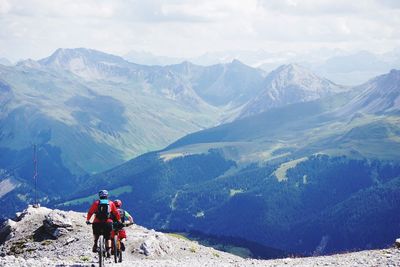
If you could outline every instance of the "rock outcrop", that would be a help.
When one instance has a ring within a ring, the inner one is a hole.
[[[164,236],[166,235],[155,234],[153,235],[152,235],[147,239],[140,245],[140,249],[143,253],[144,255],[149,256],[163,256],[167,254],[169,254],[173,251],[173,247],[172,243],[167,240],[169,239]]]
[[[72,223],[70,219],[66,216],[66,214],[58,212],[59,211],[53,211],[46,215],[43,224],[45,231],[53,237],[56,238],[60,237],[60,236],[68,234],[68,231],[72,231],[73,229]]]
[[[58,265],[89,266],[97,263],[97,254],[90,251],[93,244],[92,227],[85,224],[85,214],[71,211],[52,210],[44,207],[36,208],[30,207],[18,214],[15,219],[6,221],[0,230],[0,266],[49,266]],[[200,262],[204,259],[230,261],[242,261],[239,257],[202,246],[197,243],[174,236],[147,229],[136,225],[125,228],[128,238],[124,255],[124,262],[130,266],[136,262],[148,263],[153,266],[156,261],[158,266],[170,263],[175,266],[182,261],[192,260]]]
[[[0,230],[0,266],[96,266],[97,260],[97,254],[90,252],[93,240],[91,227],[85,224],[85,214],[69,211],[52,210],[43,207],[39,208],[28,207],[13,220],[5,221]],[[114,266],[139,266],[143,267],[154,266],[259,266],[389,266],[400,266],[400,251],[396,248],[366,251],[321,257],[297,258],[290,258],[274,260],[263,260],[245,259],[201,245],[178,235],[169,235],[135,225],[126,228],[128,238],[124,255],[124,261]],[[107,261],[107,266],[113,266],[111,259]]]

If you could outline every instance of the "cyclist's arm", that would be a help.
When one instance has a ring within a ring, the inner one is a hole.
[[[134,222],[133,218],[126,210],[124,215],[127,219],[128,218],[129,223],[133,224]]]
[[[90,220],[92,216],[95,212],[97,209],[97,201],[95,201],[91,206],[88,211],[86,219],[88,221]]]

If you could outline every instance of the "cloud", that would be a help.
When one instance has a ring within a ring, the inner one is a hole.
[[[321,1],[311,0],[259,0],[259,4],[268,10],[282,13],[291,14],[297,16],[316,16],[337,15],[354,14],[362,12],[368,11],[372,5],[375,5],[375,0],[352,1],[340,0],[325,0]]]
[[[118,17],[123,19],[155,23],[170,22],[193,23],[203,23],[225,20],[235,15],[240,16],[251,8],[256,6],[258,0],[250,0],[246,1],[238,0],[219,0],[213,1],[207,0],[203,1],[191,0],[182,1],[172,0],[167,1],[159,0],[142,1],[138,0],[129,1],[132,8],[126,8],[126,2],[118,1],[119,10],[122,15]]]
[[[93,0],[78,1],[76,0],[59,0],[55,1],[43,0],[33,0],[27,1],[19,0],[9,1],[10,8],[9,11],[10,15],[33,17],[40,17],[38,16],[47,17],[89,17],[108,18],[114,15],[113,5],[111,1]]]
[[[10,11],[11,7],[11,4],[6,0],[0,0],[0,15],[5,14],[6,14]]]
[[[398,41],[399,36],[398,21],[400,17],[398,12],[394,14],[378,5],[375,0],[366,0],[361,2],[338,0],[326,0],[322,1],[308,0],[260,0],[259,3],[263,8],[264,12],[264,16],[255,23],[259,36],[268,36],[275,41],[288,42],[307,42],[311,44],[326,43],[334,44],[342,43],[346,43],[347,47],[358,46],[360,42],[365,42],[365,47],[368,47],[370,41],[380,42],[388,44],[391,40]]]
[[[209,51],[238,50],[280,50],[284,49],[303,50],[322,47],[352,49],[390,49],[400,44],[400,11],[398,1],[378,0],[349,1],[345,0],[224,0],[111,0],[87,0],[83,1],[71,0],[0,0],[0,56],[5,56],[14,60],[29,57],[38,58],[46,56],[59,47],[88,47],[122,55],[130,50],[143,50],[171,56],[195,56]]]
[[[380,4],[387,7],[396,9],[400,9],[400,1],[396,0],[376,0],[377,4]]]

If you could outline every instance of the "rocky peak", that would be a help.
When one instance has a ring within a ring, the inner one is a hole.
[[[39,62],[44,65],[49,66],[53,66],[64,67],[74,58],[78,58],[82,56],[82,53],[79,53],[78,50],[58,48],[55,52],[48,57],[45,58],[40,60]]]
[[[39,68],[41,67],[40,63],[39,63],[36,61],[32,59],[27,59],[25,60],[19,61],[16,65],[17,67],[34,68],[32,69]]]
[[[166,67],[169,70],[171,70],[176,73],[186,76],[190,76],[192,75],[192,71],[194,68],[199,69],[203,68],[188,61],[183,61],[182,63],[170,65]]]
[[[91,64],[107,64],[112,65],[121,64],[125,64],[127,63],[123,58],[95,50],[90,49],[82,48],[69,49],[59,48],[53,54],[46,58],[39,60],[40,64],[53,67],[57,67],[65,69],[69,69],[78,63],[86,65]]]
[[[389,77],[391,77],[397,80],[400,80],[400,70],[394,69],[392,69],[389,74]]]
[[[361,92],[351,100],[343,109],[340,113],[348,114],[352,114],[356,112],[369,113],[381,113],[400,112],[400,70],[393,69],[388,73],[377,77],[358,87],[357,89]]]
[[[83,48],[67,49],[59,48],[50,56],[38,61],[41,65],[58,71],[68,71],[88,80],[99,79],[112,79],[116,77],[121,78],[121,76],[126,76],[130,68],[134,68],[136,65],[126,61],[121,57],[90,49]]]
[[[301,89],[308,91],[319,91],[323,90],[327,92],[343,91],[345,88],[341,87],[326,79],[320,77],[306,68],[294,63],[293,64],[283,65],[273,71],[267,76],[266,81],[271,84],[271,87],[278,89],[283,89],[288,86],[294,85],[295,86],[301,87]]]
[[[228,63],[229,65],[234,66],[248,66],[246,65],[239,60],[238,59],[234,59],[230,62],[232,63]]]
[[[224,65],[226,69],[231,71],[244,73],[249,72],[253,72],[254,70],[255,69],[245,64],[239,60],[238,59],[234,59],[229,63],[224,64]],[[261,73],[263,72],[261,70],[257,70]]]
[[[388,74],[384,75],[378,77],[377,81],[378,85],[377,88],[379,88],[383,91],[390,91],[400,93],[400,70],[392,69]]]
[[[241,118],[263,112],[271,108],[297,103],[311,101],[337,93],[346,91],[348,88],[336,84],[326,79],[322,78],[305,68],[297,64],[290,64],[286,65],[282,65],[267,75],[264,81],[263,90],[244,107],[239,117]]]

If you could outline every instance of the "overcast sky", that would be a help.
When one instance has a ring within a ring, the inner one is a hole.
[[[237,50],[304,51],[323,47],[350,50],[368,50],[374,52],[384,52],[400,46],[400,0],[223,0],[54,0],[0,0],[0,57],[16,60],[29,57],[35,59],[46,57],[59,47],[67,48],[82,47],[92,48],[111,53],[122,55],[131,50],[148,51],[155,54],[179,57],[194,57],[209,51]]]

